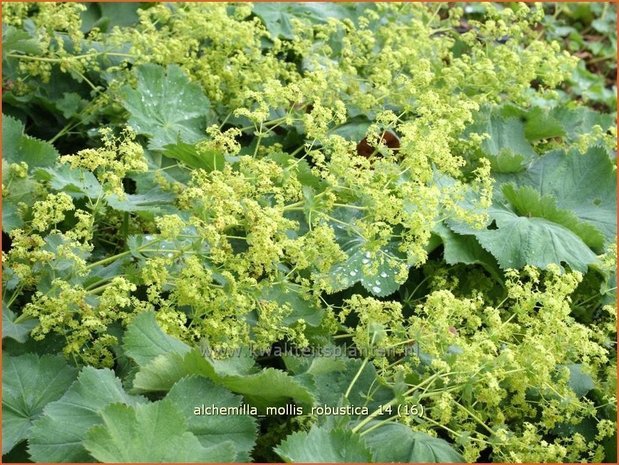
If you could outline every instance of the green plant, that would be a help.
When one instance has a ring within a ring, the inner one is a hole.
[[[616,376],[616,179],[614,114],[584,106],[572,81],[578,60],[537,25],[551,29],[562,16],[531,5],[353,4],[8,4],[3,5],[3,449],[5,461],[112,462],[357,461],[361,462],[480,461],[614,461]]]

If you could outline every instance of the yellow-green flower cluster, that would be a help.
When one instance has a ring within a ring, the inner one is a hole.
[[[136,285],[117,275],[107,284],[90,289],[75,286],[58,278],[52,282],[52,290],[45,294],[39,291],[36,292],[31,302],[25,306],[23,314],[28,317],[37,318],[39,323],[32,333],[33,339],[40,340],[50,333],[55,333],[65,338],[66,344],[63,350],[66,356],[96,366],[113,366],[115,361],[112,347],[118,343],[117,338],[109,333],[109,327],[116,322],[126,323],[131,313],[134,298],[130,294],[136,290]]]
[[[146,171],[148,167],[144,155],[144,151],[141,145],[135,141],[135,134],[132,129],[126,127],[120,136],[115,136],[110,128],[103,128],[99,130],[103,144],[102,148],[84,149],[75,154],[62,157],[61,161],[68,164],[74,168],[78,167],[86,169],[94,173],[105,188],[121,197],[125,195],[122,182],[128,173]]]
[[[354,296],[344,302],[344,306],[339,314],[340,322],[344,323],[351,314],[359,320],[353,333],[353,339],[357,347],[374,359],[376,364],[381,362],[380,353],[394,348],[406,335],[403,318],[401,304],[397,302],[385,302],[369,297],[365,298],[358,295]]]
[[[70,196],[63,192],[56,194],[49,194],[45,200],[36,202],[33,206],[33,218],[32,225],[35,230],[40,232],[45,231],[51,227],[56,227],[59,223],[65,219],[65,212],[75,209]]]
[[[512,270],[507,273],[507,296],[498,306],[487,305],[481,295],[473,298],[456,297],[450,290],[433,291],[406,322],[407,335],[402,342],[415,342],[420,352],[401,362],[412,368],[440,376],[441,382],[422,390],[430,417],[464,447],[467,460],[476,460],[480,441],[493,447],[493,460],[524,462],[592,460],[603,452],[598,442],[579,443],[580,438],[556,434],[561,425],[574,425],[596,416],[596,403],[571,388],[571,376],[590,377],[596,386],[604,386],[603,402],[614,402],[614,383],[605,384],[607,370],[616,367],[608,339],[609,330],[581,324],[572,314],[571,297],[583,278],[579,272],[562,273],[559,267],[550,267],[545,272],[529,266],[520,272]],[[557,435],[556,441],[541,440],[549,434]],[[604,428],[616,428],[612,422],[606,422]]]

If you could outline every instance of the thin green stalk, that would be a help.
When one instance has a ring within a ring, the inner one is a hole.
[[[451,429],[443,425],[428,417],[424,417],[424,421],[427,421],[438,427],[442,428],[450,433],[455,437],[460,437],[461,435],[462,434],[458,433]],[[489,444],[487,441],[477,438],[470,436],[467,439],[479,442],[485,444]]]
[[[100,292],[113,285],[113,282],[108,282],[98,287],[96,287],[86,292],[89,294],[97,294]]]
[[[361,429],[367,424],[372,421],[375,417],[380,415],[385,409],[392,406],[398,402],[399,398],[395,398],[385,404],[384,404],[377,409],[352,429],[354,433],[358,432]],[[419,384],[411,388],[401,396],[405,398],[414,392],[422,386],[427,383],[436,378],[440,374],[436,373]]]
[[[389,402],[384,404],[359,423],[354,427],[350,430],[354,433],[359,432],[364,426],[372,421],[376,417],[380,415],[383,410],[394,405],[396,402],[395,398]]]
[[[398,418],[398,414],[393,416],[386,419],[376,423],[376,424],[365,430],[360,433],[359,432],[360,436],[362,436],[378,428],[383,425],[391,422],[397,418]]]
[[[125,212],[124,211],[123,216],[122,231],[121,229],[123,242],[125,245],[125,249],[127,246],[127,241],[129,226],[129,212]]]
[[[33,319],[34,317],[30,315],[24,314],[23,313],[17,317],[14,321],[15,324],[19,324],[19,323]]]
[[[354,386],[368,362],[370,357],[366,357],[363,361],[357,372],[348,387],[344,395],[344,398],[347,399]]]
[[[23,287],[24,286],[20,283],[16,288],[7,303],[7,306],[10,307],[20,293]]]
[[[367,210],[367,207],[347,204],[334,203],[333,205],[337,207],[347,208],[361,210]]]
[[[114,255],[90,264],[86,267],[87,271],[97,266],[104,265],[105,265],[114,261],[120,258],[127,256],[131,254],[131,251],[124,251],[124,252]]]
[[[260,123],[260,127],[258,135],[258,137],[255,149],[254,150],[253,156],[256,157],[258,152],[259,147],[260,147],[263,136],[263,132],[264,126],[263,128],[263,123]]]
[[[476,421],[485,429],[491,434],[494,434],[494,431],[486,425],[487,424],[470,411],[464,406],[460,403],[456,401],[455,402],[456,406],[457,406],[463,410],[472,418]]]

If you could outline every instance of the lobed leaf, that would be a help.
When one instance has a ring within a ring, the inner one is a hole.
[[[2,155],[3,159],[10,163],[14,163],[27,162],[29,169],[40,167],[48,167],[54,165],[59,155],[56,149],[51,144],[29,136],[24,133],[24,127],[23,123],[11,116],[2,114]]]
[[[567,151],[554,151],[534,160],[526,171],[518,175],[500,178],[500,182],[513,182],[519,186],[531,186],[542,196],[552,196],[556,201],[557,207],[572,212],[578,219],[595,227],[603,234],[607,243],[614,242],[617,234],[616,217],[616,190],[617,186],[616,171],[605,149],[598,147],[592,147],[582,154],[575,150]]]
[[[372,462],[372,454],[360,436],[348,430],[336,429],[329,429],[315,426],[308,432],[297,432],[290,435],[275,448],[276,453],[287,462],[323,463],[352,462]]]
[[[112,403],[101,412],[102,424],[92,427],[87,433],[83,444],[93,457],[101,462],[209,462],[233,462],[236,457],[232,441],[225,441],[208,448],[201,445],[199,440],[187,430],[185,418],[168,399],[153,403],[133,406]]]
[[[101,423],[100,413],[109,405],[115,403],[121,403],[131,406],[144,402],[143,397],[131,396],[125,392],[120,381],[111,370],[85,367],[81,371],[77,379],[60,399],[47,405],[41,417],[34,423],[29,442],[29,452],[33,460],[45,462],[92,462],[92,458],[82,444],[88,430],[93,426]]]
[[[374,461],[382,463],[390,462],[407,463],[463,463],[464,459],[449,443],[442,439],[430,436],[426,433],[413,431],[410,427],[397,423],[389,423],[375,429],[370,430],[363,436],[366,443],[374,455]]]
[[[498,206],[491,210],[492,217],[496,222],[497,228],[480,231],[475,234],[482,247],[494,256],[502,269],[514,268],[518,269],[528,265],[544,268],[551,264],[560,264],[565,263],[575,270],[586,272],[588,266],[596,262],[598,258],[577,235],[565,227],[544,218],[520,216],[505,206]]]
[[[283,371],[273,368],[267,368],[258,372],[238,374],[229,374],[239,369],[233,361],[234,371],[226,361],[214,361],[206,357],[196,349],[191,350],[184,343],[164,334],[157,325],[153,313],[149,312],[141,315],[129,326],[124,342],[125,352],[137,362],[140,368],[133,382],[134,389],[141,392],[165,392],[170,390],[175,383],[186,376],[197,375],[208,378],[215,383],[243,396],[251,403],[259,408],[286,403],[290,398],[302,405],[313,405],[314,397],[303,385]]]
[[[30,333],[34,327],[36,327],[38,323],[38,319],[29,319],[18,322],[15,321],[17,317],[15,314],[3,301],[2,314],[2,338],[11,338],[21,343],[26,342]]]
[[[137,69],[138,84],[136,89],[126,86],[122,91],[122,101],[123,105],[130,115],[129,124],[139,133],[150,136],[149,148],[162,151],[166,146],[180,142],[192,143],[205,138],[205,130],[210,109],[210,102],[197,84],[191,82],[179,67],[175,65],[170,65],[166,68],[152,64],[144,64]]]
[[[41,416],[44,408],[50,403],[60,398],[75,379],[77,370],[69,366],[61,356],[26,354],[15,357],[8,355],[3,355],[2,389],[2,454],[6,454],[17,444],[28,437],[32,428],[33,422]]]
[[[250,453],[254,446],[256,439],[257,427],[255,419],[248,415],[194,415],[194,409],[201,404],[208,406],[214,405],[220,407],[239,407],[242,403],[242,398],[204,378],[193,376],[179,380],[165,397],[172,402],[187,421],[188,431],[194,434],[198,439],[203,447],[210,447],[218,445],[225,441],[232,441],[236,454],[236,461],[250,462]]]

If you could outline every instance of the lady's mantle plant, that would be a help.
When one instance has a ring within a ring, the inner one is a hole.
[[[615,283],[616,202],[614,106],[595,111],[577,102],[570,79],[579,60],[544,35],[545,10],[535,5],[351,4],[143,4],[3,4],[3,447],[6,460],[131,462],[136,461],[381,461],[613,461],[616,430]],[[205,400],[219,406],[266,408],[294,403],[300,414],[281,417],[195,416],[194,407]],[[318,416],[312,406],[365,406],[369,416]],[[283,346],[298,353],[268,355]],[[340,347],[346,355],[324,355]],[[147,424],[153,436],[140,434]]]

